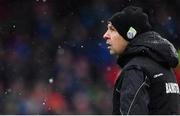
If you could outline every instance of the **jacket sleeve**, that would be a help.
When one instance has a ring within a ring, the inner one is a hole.
[[[120,112],[124,115],[132,114],[134,115],[139,114],[137,115],[144,114],[142,115],[148,114],[148,107],[149,99],[148,90],[149,86],[148,81],[146,75],[144,75],[143,71],[140,70],[136,68],[130,68],[123,71],[121,76],[123,76],[123,80],[120,91]]]

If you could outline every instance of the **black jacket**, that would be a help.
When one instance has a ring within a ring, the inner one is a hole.
[[[131,114],[135,115],[136,114],[144,114],[142,115],[151,114],[160,114],[165,115],[176,114],[180,114],[180,97],[179,88],[174,74],[172,68],[176,67],[178,63],[178,56],[176,51],[172,44],[167,40],[163,38],[156,32],[151,31],[142,34],[138,36],[132,40],[125,50],[125,51],[118,60],[118,63],[122,69],[122,71],[115,84],[113,96],[113,114],[124,114],[126,115]]]

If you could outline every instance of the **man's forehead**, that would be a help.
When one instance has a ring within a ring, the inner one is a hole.
[[[114,28],[115,30],[115,27],[111,24],[113,23],[109,22],[108,23],[107,27]]]
[[[114,28],[114,27],[111,22],[108,22],[107,27],[109,27]]]

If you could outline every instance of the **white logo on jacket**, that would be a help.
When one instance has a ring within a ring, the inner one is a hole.
[[[162,73],[160,73],[153,76],[155,78],[165,75]]]
[[[178,93],[179,95],[180,91],[179,93],[179,87],[177,83],[165,83],[166,87],[166,93]]]

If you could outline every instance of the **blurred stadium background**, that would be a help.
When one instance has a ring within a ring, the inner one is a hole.
[[[174,44],[180,55],[180,12],[180,1],[178,0],[0,0],[0,105],[0,114],[111,114],[112,108],[112,90],[116,75],[120,72],[115,60],[112,56],[110,56],[102,36],[106,29],[107,19],[114,13],[129,5],[135,4],[144,8],[145,12],[149,14],[150,21],[153,25],[154,29]],[[174,70],[179,84],[180,84],[180,65]]]

